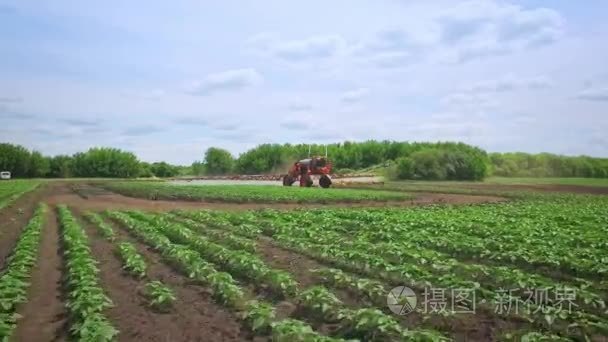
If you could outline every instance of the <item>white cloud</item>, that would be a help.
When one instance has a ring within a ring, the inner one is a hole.
[[[0,103],[18,103],[23,102],[23,98],[19,97],[15,97],[4,96],[0,97]]]
[[[353,103],[358,102],[368,95],[370,91],[369,90],[368,88],[360,88],[352,90],[343,93],[341,97],[341,101],[345,103]]]
[[[459,93],[453,93],[446,96],[441,99],[440,103],[445,106],[452,107],[485,109],[490,108],[498,107],[499,103],[493,98],[486,94],[461,92]]]
[[[264,54],[269,55],[287,62],[292,62],[294,63],[306,61],[331,58],[336,55],[346,46],[346,42],[342,36],[338,35],[323,35],[313,36],[298,40],[282,40],[276,35],[265,33],[254,36],[247,42],[250,47]]]
[[[455,7],[448,10],[438,18],[437,23],[442,33],[442,43],[448,45],[448,56],[452,55],[452,62],[465,62],[475,59],[491,56],[508,54],[517,51],[549,44],[555,42],[562,36],[564,29],[564,20],[561,14],[555,10],[544,8],[528,9],[515,5],[491,1],[474,0],[462,3]]]
[[[479,59],[510,54],[514,52],[550,44],[558,40],[564,33],[564,20],[561,14],[555,10],[544,8],[527,9],[519,6],[501,2],[481,0],[465,1],[455,6],[448,6],[443,10],[438,10],[436,16],[423,19],[417,30],[405,24],[401,27],[394,27],[377,31],[373,36],[358,43],[352,50],[356,56],[364,57],[373,65],[383,68],[394,68],[406,66],[414,63],[430,61],[444,63],[457,64]]]
[[[552,83],[547,77],[541,76],[526,78],[517,77],[512,75],[508,75],[501,78],[492,80],[487,80],[474,83],[464,89],[465,91],[476,92],[502,92],[513,91],[521,89],[542,89],[551,87]]]
[[[306,117],[299,117],[295,118],[289,118],[281,122],[281,127],[282,127],[289,130],[307,130],[313,128],[310,118]]]
[[[307,112],[312,110],[313,106],[311,104],[300,101],[294,101],[288,105],[288,109],[293,112]]]
[[[258,85],[263,82],[263,76],[253,68],[246,68],[242,69],[236,69],[208,75],[201,81],[192,83],[187,92],[194,95],[206,96],[217,92],[238,90]]]
[[[141,91],[127,90],[122,92],[122,96],[123,95],[127,97],[136,98],[147,100],[160,100],[165,94],[166,96],[166,91],[159,89],[154,89],[152,90],[145,91]]]
[[[608,103],[608,87],[604,87],[602,88],[590,88],[579,92],[577,96],[579,99],[591,101],[607,101]]]

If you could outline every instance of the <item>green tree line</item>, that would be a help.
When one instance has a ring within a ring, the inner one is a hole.
[[[310,155],[324,155],[326,150],[336,172],[345,173],[377,166],[385,166],[389,177],[400,179],[443,180],[479,180],[491,175],[510,177],[587,177],[608,178],[608,159],[583,156],[567,156],[544,153],[537,154],[517,153],[488,153],[479,148],[462,143],[446,142],[431,143],[425,142],[369,141],[362,142],[347,142],[327,145],[289,144],[262,144],[243,153],[235,158],[228,151],[217,148],[210,148],[205,159],[192,165],[193,174],[213,174],[230,173],[249,174],[284,173],[296,161]]]
[[[285,173],[294,162],[312,155],[325,155],[326,150],[336,172],[345,173],[378,166],[385,167],[390,177],[401,179],[456,180],[479,180],[490,175],[513,177],[585,177],[608,178],[608,159],[583,156],[566,156],[544,153],[539,154],[517,153],[488,153],[477,147],[462,143],[448,142],[429,143],[425,142],[370,141],[361,142],[348,142],[324,145],[290,144],[262,144],[235,157],[227,150],[216,147],[208,148],[202,159],[187,167],[172,165],[165,162],[149,163],[139,161],[133,153],[114,148],[94,148],[73,155],[43,156],[39,151],[30,151],[22,146],[5,143],[0,144],[0,171],[11,171],[14,177],[119,177],[123,178],[142,177],[170,177],[180,175],[256,174],[273,173]]]
[[[139,161],[133,153],[114,148],[92,148],[85,152],[80,152],[73,155],[43,156],[39,151],[30,151],[23,146],[4,143],[0,145],[0,171],[10,171],[14,178],[37,178],[46,177],[53,178],[86,177],[128,178],[139,177],[168,177],[178,175],[182,168],[162,162],[152,164]]]

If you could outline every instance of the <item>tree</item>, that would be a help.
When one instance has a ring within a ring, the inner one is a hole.
[[[412,159],[408,157],[402,157],[397,159],[395,167],[395,175],[397,179],[414,179],[414,163]]]
[[[30,152],[25,148],[23,146],[6,143],[2,143],[0,146],[0,171],[10,171],[13,177],[28,177],[28,171],[30,155]]]
[[[205,174],[206,172],[204,163],[199,161],[196,161],[192,163],[191,168],[191,174],[195,176],[197,176]]]
[[[226,150],[219,148],[214,147],[210,147],[205,154],[205,163],[208,174],[226,174],[232,171],[234,163],[234,159],[230,152]]]
[[[72,157],[65,155],[58,155],[50,158],[49,163],[49,171],[47,175],[48,177],[59,178],[67,178],[71,176],[72,161]]]
[[[90,148],[87,152],[81,153],[76,153],[73,158],[73,164],[72,171],[74,176],[79,177],[107,177],[128,178],[137,177],[140,173],[140,164],[135,155],[132,153],[113,148]]]
[[[32,178],[45,177],[49,173],[50,169],[50,163],[48,159],[44,157],[41,153],[37,151],[33,151],[30,155],[28,163],[28,169],[27,176]]]
[[[150,169],[153,174],[157,177],[173,177],[177,175],[179,171],[177,167],[169,164],[165,162],[157,162],[152,164],[151,163]]]

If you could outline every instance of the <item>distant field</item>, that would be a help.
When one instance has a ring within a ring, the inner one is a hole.
[[[206,201],[219,201],[240,203],[245,202],[265,202],[308,203],[382,201],[397,200],[403,200],[411,198],[409,194],[386,191],[376,191],[353,189],[331,189],[287,187],[256,185],[173,185],[165,183],[151,182],[134,182],[111,182],[105,183],[101,186],[126,196],[155,199]]]
[[[32,190],[36,188],[41,183],[36,180],[9,180],[7,181],[0,181],[0,208],[2,208],[9,204],[23,194]]]
[[[608,187],[608,179],[596,178],[557,178],[559,177],[551,178],[534,178],[530,177],[526,178],[512,177],[489,177],[483,183],[498,184],[510,184],[517,185],[515,184],[532,185],[536,184],[541,185],[570,185],[593,186],[604,186]]]

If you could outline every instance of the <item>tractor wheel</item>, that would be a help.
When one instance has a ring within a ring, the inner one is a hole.
[[[301,178],[300,182],[300,186],[305,187],[310,187],[313,185],[313,181],[310,175],[302,175]]]
[[[323,188],[328,188],[331,186],[332,182],[328,175],[322,175],[319,180],[319,185]]]
[[[296,181],[289,175],[285,175],[283,178],[283,185],[286,186],[292,186],[292,184]]]

